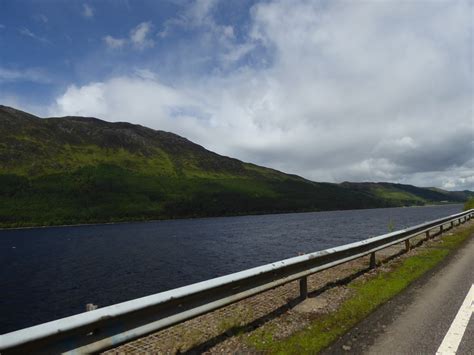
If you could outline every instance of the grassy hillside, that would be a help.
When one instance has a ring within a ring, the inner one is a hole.
[[[474,197],[472,198],[471,198],[465,203],[464,208],[465,211],[472,209],[474,209]]]
[[[458,198],[460,200],[466,201],[472,198],[474,198],[474,192],[472,191],[467,190],[459,191],[448,191],[437,188],[428,188],[430,189],[441,193],[445,195],[447,195],[446,199]]]
[[[382,207],[406,205],[446,200],[446,196],[435,191],[402,185],[395,187],[391,184],[332,184],[312,182],[299,177],[218,155],[177,135],[127,123],[111,123],[87,117],[40,118],[12,108],[0,106],[0,226],[24,226],[170,218],[280,212]],[[451,196],[449,201],[461,201],[460,197]]]
[[[363,191],[378,198],[391,201],[393,204],[402,206],[415,205],[423,205],[429,203],[463,202],[467,200],[469,195],[470,191],[460,192],[452,192],[440,189],[428,188],[422,188],[411,185],[388,183],[354,183],[344,182],[341,185],[354,190]]]

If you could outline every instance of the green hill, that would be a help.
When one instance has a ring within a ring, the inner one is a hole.
[[[206,216],[383,207],[430,203],[443,201],[458,202],[466,198],[406,185],[382,184],[334,184],[313,182],[302,178],[216,154],[178,135],[127,123],[110,123],[94,118],[80,117],[42,118],[8,107],[0,106],[0,227],[101,222]]]
[[[469,198],[471,191],[448,191],[437,188],[422,188],[411,185],[390,183],[381,182],[377,183],[368,182],[364,183],[355,183],[345,182],[340,185],[355,190],[362,191],[382,199],[387,200],[396,205],[406,206],[413,205],[421,205],[429,203],[435,203],[464,202]]]

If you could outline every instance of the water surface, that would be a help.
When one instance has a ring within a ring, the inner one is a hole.
[[[86,303],[95,303],[101,307],[257,266],[297,255],[301,252],[307,253],[349,243],[388,232],[390,224],[399,229],[456,213],[461,211],[462,205],[435,206],[267,215],[176,220],[126,224],[8,230],[0,231],[0,334],[63,317],[84,311]]]

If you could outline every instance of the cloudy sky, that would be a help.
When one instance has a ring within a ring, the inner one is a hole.
[[[0,103],[23,109],[41,116],[86,115],[113,121],[127,121],[180,134],[216,152],[320,181],[388,181],[456,189],[474,189],[473,0],[274,0],[262,1],[240,0],[120,0],[82,1],[70,0],[18,1],[0,0]]]

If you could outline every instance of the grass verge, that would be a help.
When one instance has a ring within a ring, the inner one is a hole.
[[[271,329],[255,331],[249,338],[250,345],[258,350],[266,353],[285,354],[317,353],[328,346],[378,307],[405,289],[408,285],[438,264],[452,251],[459,247],[461,243],[474,233],[474,225],[451,235],[445,235],[440,242],[428,246],[415,255],[402,260],[393,261],[389,272],[379,270],[372,278],[356,281],[349,285],[353,292],[351,297],[342,303],[338,310],[330,314],[325,315],[315,321],[308,327],[283,340],[274,339]]]
[[[474,197],[472,198],[471,198],[466,202],[464,206],[464,210],[466,211],[470,209],[474,209]]]

